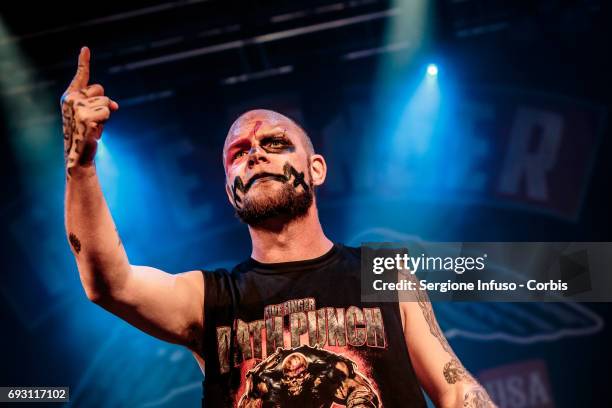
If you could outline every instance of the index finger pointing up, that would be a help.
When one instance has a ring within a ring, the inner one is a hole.
[[[88,83],[89,79],[90,71],[90,51],[88,47],[82,47],[79,55],[78,62],[78,67],[75,75],[73,79],[68,88],[69,92],[75,91],[86,87]]]

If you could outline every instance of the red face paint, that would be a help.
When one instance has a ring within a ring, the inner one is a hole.
[[[226,162],[226,173],[229,167],[233,160],[232,156],[233,156],[236,150],[242,147],[246,147],[251,143],[244,138],[242,138],[237,140],[232,143],[228,149],[227,153]],[[248,137],[255,137],[257,132],[261,126],[263,122],[261,121],[256,121]]]
[[[262,121],[256,121],[252,130],[250,134],[251,138],[252,136],[256,136],[256,133],[260,127],[262,123]]]

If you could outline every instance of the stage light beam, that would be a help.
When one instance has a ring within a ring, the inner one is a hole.
[[[437,76],[439,71],[437,65],[435,64],[429,64],[427,67],[427,75],[431,77],[435,77]]]

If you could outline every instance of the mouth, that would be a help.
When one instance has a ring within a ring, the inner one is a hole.
[[[287,180],[286,179],[283,175],[268,173],[259,173],[250,178],[245,187],[245,191],[251,188],[254,184],[258,182],[275,181],[279,181],[283,182]]]
[[[253,183],[258,183],[272,180],[276,180],[276,178],[271,176],[266,176],[262,177],[258,177],[257,179],[255,179]]]
[[[240,208],[242,200],[238,193],[239,192],[244,196],[252,186],[259,180],[263,182],[268,181],[277,181],[283,183],[288,183],[293,177],[293,187],[295,188],[299,186],[303,187],[304,191],[308,191],[309,187],[304,178],[304,172],[299,172],[288,163],[287,161],[283,167],[283,174],[278,174],[263,172],[252,176],[245,185],[240,177],[241,176],[236,176],[232,188],[232,192],[235,205]]]

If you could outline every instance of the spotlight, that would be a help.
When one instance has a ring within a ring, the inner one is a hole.
[[[438,69],[437,65],[433,64],[429,64],[427,67],[427,75],[433,77],[437,76],[438,74]]]

